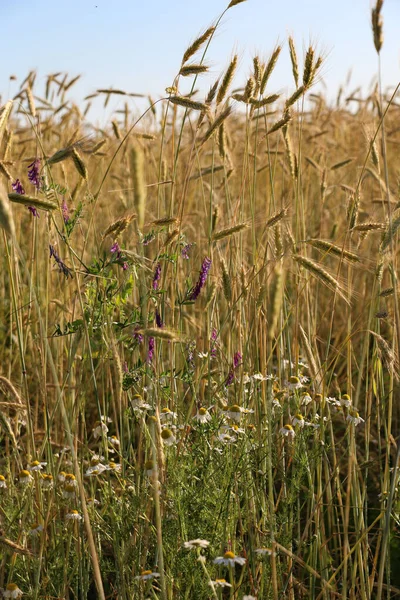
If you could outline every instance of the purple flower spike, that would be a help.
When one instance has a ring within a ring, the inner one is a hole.
[[[147,362],[150,363],[152,362],[154,354],[155,346],[155,339],[154,337],[150,337],[149,339],[148,346],[148,351]]]
[[[153,280],[152,287],[155,292],[158,288],[159,282],[161,278],[161,267],[160,263],[158,263],[155,270]]]
[[[69,214],[69,210],[66,202],[64,198],[63,201],[61,205],[61,208],[64,221],[65,224],[69,222],[70,218]]]
[[[13,183],[12,184],[12,190],[18,194],[23,195],[25,194],[25,191],[20,180],[19,179],[15,179],[17,180]]]
[[[37,158],[28,166],[28,178],[31,183],[35,186],[37,190],[39,190],[41,186],[41,182],[39,170],[40,170],[40,160],[41,159]]]
[[[236,352],[234,356],[233,363],[233,368],[235,369],[238,367],[242,360],[242,354],[241,356],[240,352]]]
[[[111,253],[116,253],[117,255],[117,257],[120,253],[120,247],[117,241],[115,241],[112,246],[110,250]]]
[[[155,317],[156,323],[158,328],[162,328],[163,326],[163,322],[160,314],[157,308],[155,312]]]
[[[40,215],[39,214],[38,209],[37,211],[36,207],[30,206],[27,207],[31,213],[33,217],[35,217],[39,218]]]
[[[133,332],[133,337],[136,342],[140,344],[141,343],[143,342],[143,336],[139,331],[139,327],[138,325],[135,329],[134,334]]]
[[[127,262],[123,262],[122,267],[122,268],[125,272],[127,270],[129,265],[128,264]]]
[[[181,257],[186,260],[189,260],[189,252],[193,244],[188,243],[183,246],[181,250]]]
[[[198,297],[202,288],[203,288],[206,282],[209,270],[210,270],[212,262],[210,258],[205,257],[203,261],[200,273],[199,278],[196,284],[189,294],[188,299],[191,300],[196,300]]]
[[[66,278],[67,280],[68,278],[69,277],[73,277],[71,269],[67,267],[63,261],[61,260],[56,251],[54,247],[55,246],[49,245],[50,254],[50,258],[52,258],[53,257],[56,263],[59,268],[59,271],[63,273]]]

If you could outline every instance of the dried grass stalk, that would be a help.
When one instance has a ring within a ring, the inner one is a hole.
[[[46,198],[35,197],[16,193],[13,192],[8,194],[9,201],[27,206],[33,206],[39,209],[46,210],[53,210],[58,208],[57,204]]]
[[[199,64],[192,64],[190,65],[185,65],[181,67],[179,74],[185,77],[187,76],[196,75],[207,72],[209,67],[207,65]]]
[[[328,254],[333,255],[339,258],[348,260],[348,261],[356,263],[356,262],[360,262],[360,257],[355,254],[336,245],[328,241],[317,239],[311,239],[307,240],[307,244],[323,252]]]
[[[271,74],[276,65],[278,59],[282,48],[279,44],[274,50],[265,68],[261,79],[260,90],[260,94],[263,95],[267,84]]]
[[[118,219],[114,222],[107,228],[103,234],[102,239],[104,240],[108,236],[113,235],[114,239],[121,235],[126,229],[130,223],[136,216],[136,214],[132,214],[125,216]]]
[[[327,271],[319,264],[305,257],[295,254],[293,256],[294,260],[302,266],[318,280],[330,289],[337,293],[348,304],[348,300],[345,295],[338,281]]]
[[[215,30],[214,26],[209,28],[190,45],[186,50],[183,56],[182,61],[182,65],[186,63],[200,48],[213,34]]]
[[[223,101],[226,96],[228,90],[234,76],[235,71],[237,66],[238,58],[235,54],[230,63],[226,72],[225,73],[220,86],[218,90],[216,101],[217,106]]]
[[[243,230],[247,227],[246,223],[240,223],[228,228],[226,228],[218,231],[213,234],[212,240],[214,241],[218,241],[224,239],[233,235]]]
[[[292,71],[296,87],[297,89],[298,87],[299,81],[299,77],[298,60],[294,42],[293,38],[290,35],[288,41],[289,45],[289,48],[290,56],[292,67]]]

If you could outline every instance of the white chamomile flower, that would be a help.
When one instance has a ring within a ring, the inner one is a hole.
[[[82,520],[83,518],[76,509],[71,509],[73,510],[68,511],[66,515],[66,520],[71,521],[78,522]]]
[[[36,460],[31,462],[30,462],[27,467],[27,470],[34,472],[40,471],[48,464],[45,462],[40,462]]]
[[[356,410],[352,409],[349,412],[349,413],[346,418],[346,420],[352,423],[356,426],[364,422],[364,419],[360,417],[359,413]]]
[[[119,447],[120,446],[120,442],[116,436],[114,435],[111,436],[107,438],[107,439],[109,443],[110,444],[115,447]]]
[[[303,387],[299,377],[295,376],[291,376],[287,382],[286,383],[287,387],[291,390],[295,390],[299,389]]]
[[[243,598],[243,600],[256,600],[258,599],[254,596],[250,595],[244,595]]]
[[[234,567],[235,565],[236,564],[243,565],[246,563],[246,559],[242,557],[237,556],[231,551],[227,551],[222,557],[218,557],[213,560],[214,564],[220,564],[225,566]]]
[[[21,597],[23,593],[18,587],[17,584],[13,583],[9,583],[3,592],[3,596],[4,598],[17,599]]]
[[[228,407],[226,411],[225,410],[225,415],[232,420],[239,422],[240,422],[243,409],[237,405],[233,405],[229,407]]]
[[[200,548],[204,549],[208,547],[210,543],[209,541],[201,539],[195,539],[185,542],[184,543],[184,548],[189,549],[193,549]]]
[[[235,443],[237,440],[237,438],[226,433],[220,433],[218,436],[218,440],[226,444],[231,443]]]
[[[163,422],[169,421],[171,420],[175,420],[177,416],[177,414],[169,409],[170,408],[166,407],[162,409],[160,415],[160,421]]]
[[[29,535],[33,537],[38,537],[43,530],[43,526],[44,525],[35,523],[35,524],[32,525],[29,531]]]
[[[117,473],[121,473],[122,471],[122,465],[113,461],[109,461],[108,465],[106,468],[106,469]]]
[[[204,359],[208,358],[208,352],[200,352],[199,351],[198,356],[200,359]]]
[[[275,554],[271,548],[267,548],[263,547],[264,548],[259,548],[254,551],[259,555],[263,556],[268,555],[270,556],[275,555]]]
[[[7,487],[7,485],[5,477],[2,475],[0,475],[0,488],[2,488],[6,489]]]
[[[52,489],[54,484],[53,478],[54,477],[50,474],[43,473],[41,476],[41,485],[43,490],[47,490],[47,491]]]
[[[348,394],[344,394],[341,398],[340,400],[340,404],[345,407],[348,408],[351,406],[351,399],[349,395]]]
[[[19,474],[18,478],[20,484],[25,486],[32,482],[33,481],[33,477],[32,476],[28,470],[22,470]]]
[[[202,407],[198,409],[197,414],[192,418],[200,423],[203,424],[211,420],[211,416],[207,409],[204,407]]]
[[[209,584],[210,585],[215,587],[216,588],[228,588],[233,586],[224,579],[217,579],[214,581],[210,581]]]
[[[291,419],[293,427],[294,426],[298,426],[301,428],[303,428],[305,424],[305,422],[304,418],[302,414],[298,413]]]
[[[306,406],[312,402],[312,399],[309,393],[308,392],[304,392],[301,396],[301,398],[300,402],[302,406]]]
[[[142,570],[140,575],[135,577],[136,580],[145,581],[160,577],[160,574],[156,572],[152,572],[151,570]]]
[[[156,476],[157,471],[155,462],[151,459],[149,459],[149,460],[145,462],[144,466],[147,476],[151,479]]]
[[[166,428],[161,431],[161,438],[163,442],[166,446],[171,446],[175,444],[176,442],[176,438],[171,430],[171,429]]]
[[[286,437],[290,437],[292,439],[296,436],[295,432],[292,426],[293,425],[287,424],[283,426],[279,431],[280,434]]]
[[[92,431],[93,433],[94,438],[97,439],[103,435],[103,434],[107,434],[108,430],[109,430],[107,425],[103,422],[96,422],[94,427]]]
[[[252,378],[257,381],[263,381],[267,379],[267,377],[265,377],[261,374],[263,373],[256,373],[252,375]]]

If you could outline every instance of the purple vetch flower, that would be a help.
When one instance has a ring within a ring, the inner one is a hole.
[[[117,255],[118,258],[120,254],[120,247],[118,242],[116,241],[115,241],[110,249],[111,254],[112,253],[116,253]]]
[[[16,180],[11,186],[14,192],[18,193],[16,194],[24,195],[25,193],[25,191],[21,182],[19,179],[16,179]]]
[[[242,356],[239,351],[234,354],[233,363],[233,368],[235,369],[240,365],[242,360]]]
[[[183,246],[181,250],[181,257],[184,259],[189,260],[189,252],[193,244],[189,243]]]
[[[35,186],[37,190],[39,190],[41,186],[41,180],[39,171],[40,167],[40,160],[41,159],[37,158],[29,165],[28,166],[28,178],[31,183]]]
[[[150,337],[148,343],[148,349],[147,362],[150,363],[152,362],[154,354],[155,346],[155,339],[154,337]]]
[[[227,387],[229,386],[233,383],[234,379],[234,372],[235,371],[231,370],[228,375],[225,381],[225,386]]]
[[[206,257],[203,260],[203,261],[198,281],[197,282],[190,292],[188,298],[190,300],[196,300],[198,297],[202,288],[204,287],[212,262],[210,258]]]
[[[69,210],[66,202],[64,198],[63,201],[61,205],[61,208],[64,221],[65,224],[69,222],[70,219]]]
[[[73,278],[72,272],[59,257],[54,247],[55,246],[49,245],[50,254],[50,258],[53,257],[55,261],[59,268],[59,271],[63,273],[65,276],[67,280],[68,278],[69,277]]]
[[[155,234],[152,232],[151,232],[143,236],[142,244],[145,246],[149,245],[155,238]]]
[[[124,361],[122,366],[122,370],[124,373],[128,373],[129,371],[128,366],[126,361]]]
[[[162,328],[163,326],[163,322],[160,314],[157,308],[155,311],[155,320],[158,328]]]
[[[158,288],[159,282],[161,278],[161,266],[159,262],[156,266],[153,278],[153,281],[152,286],[153,290],[157,290]]]
[[[39,218],[40,216],[38,211],[36,207],[31,206],[27,206],[28,209],[31,213],[33,217],[35,217]]]
[[[128,264],[127,262],[123,262],[122,267],[122,268],[125,272],[127,270],[129,265]]]
[[[236,352],[234,355],[233,361],[233,365],[230,371],[229,372],[227,377],[225,381],[225,385],[226,387],[232,384],[234,380],[234,372],[238,367],[241,363],[242,359],[242,356],[240,352]]]
[[[138,326],[134,328],[136,329],[135,330],[133,334],[133,337],[136,342],[140,344],[141,343],[143,342],[143,336],[140,332],[139,329],[141,328]]]

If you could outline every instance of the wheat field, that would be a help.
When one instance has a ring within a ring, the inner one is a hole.
[[[246,81],[237,78],[238,57],[234,56],[205,96],[195,90],[212,57],[213,41],[223,16],[246,0],[232,0],[222,15],[183,52],[176,78],[158,99],[144,98],[145,110],[139,115],[131,107],[131,94],[110,88],[96,90],[78,107],[69,97],[78,78],[62,73],[48,75],[43,90],[32,71],[21,84],[19,93],[0,108],[0,360],[0,589],[4,598],[55,599],[231,599],[388,599],[400,596],[399,481],[399,364],[400,316],[397,280],[400,215],[398,156],[400,104],[398,86],[388,92],[380,85],[379,56],[383,42],[382,0],[378,0],[370,13],[378,82],[367,95],[340,89],[334,102],[315,90],[325,60],[312,45],[299,54],[292,38],[271,49],[268,60],[255,56]],[[91,100],[107,102],[119,96],[123,105],[102,130],[87,119]],[[270,88],[270,76],[286,52],[290,57],[293,77],[287,97]],[[190,94],[179,92],[183,81],[192,83]]]

